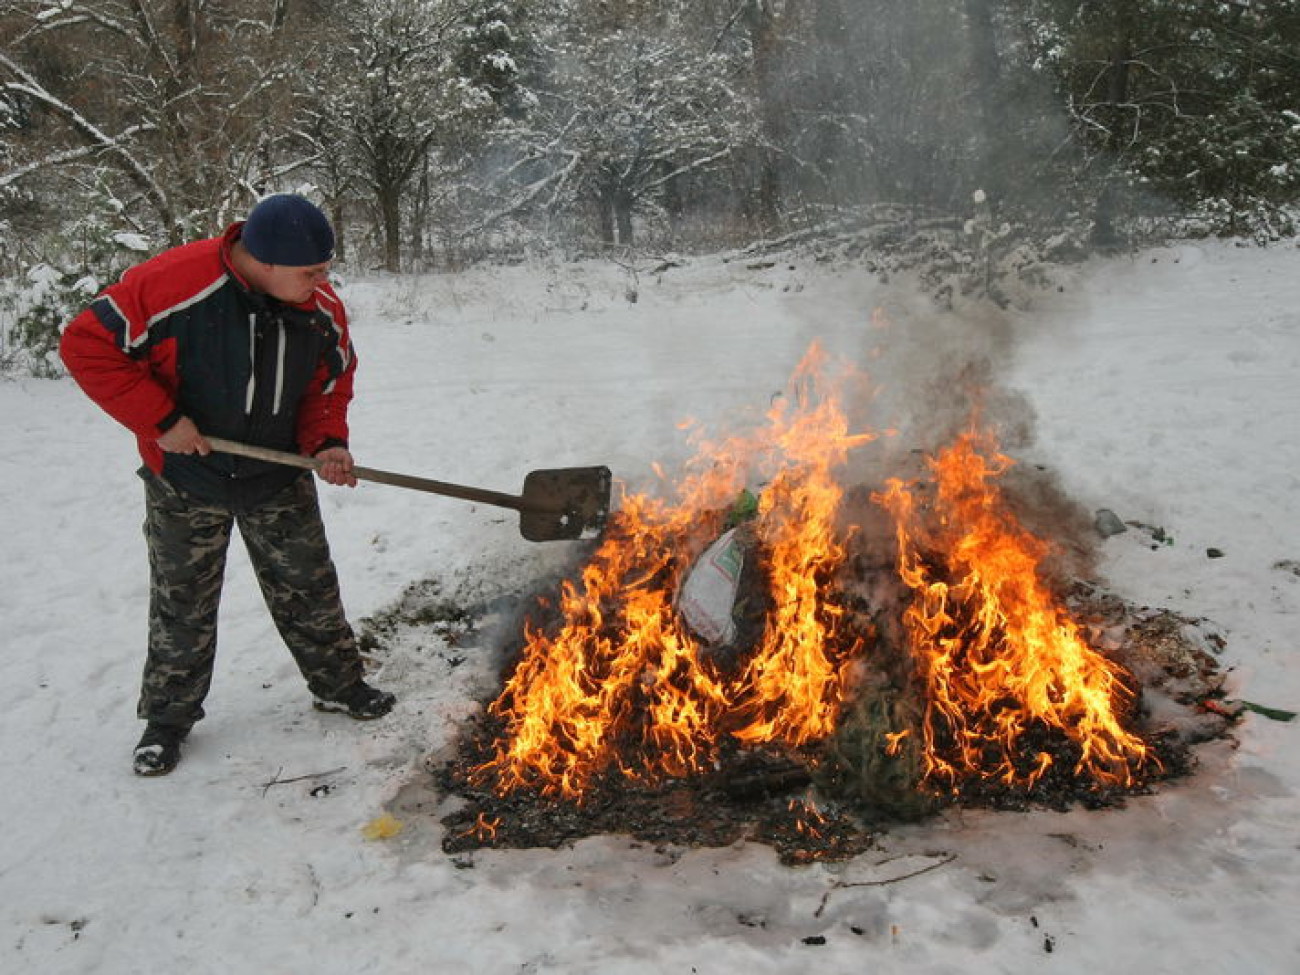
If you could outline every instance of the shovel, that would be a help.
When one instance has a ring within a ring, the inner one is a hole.
[[[609,512],[612,472],[605,466],[536,470],[526,474],[522,494],[516,495],[354,465],[351,473],[357,478],[517,510],[520,514],[520,532],[529,541],[567,540],[596,537],[603,528]],[[300,455],[207,436],[208,443],[216,451],[309,470],[319,469],[320,461]]]

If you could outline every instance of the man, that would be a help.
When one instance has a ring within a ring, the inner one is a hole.
[[[66,327],[60,352],[74,378],[93,401],[137,436],[146,504],[145,528],[151,575],[148,648],[137,715],[148,723],[134,753],[134,771],[141,775],[166,775],[179,763],[181,742],[200,718],[213,672],[219,599],[232,526],[237,524],[271,615],[321,710],[338,710],[358,719],[380,718],[391,710],[396,698],[367,684],[353,631],[346,619],[310,472],[214,452],[207,435],[303,453],[320,461],[318,475],[330,484],[354,486],[347,419],[355,366],[344,307],[326,279],[333,258],[334,234],[324,214],[301,195],[277,194],[264,199],[221,236],[173,248],[129,270]]]

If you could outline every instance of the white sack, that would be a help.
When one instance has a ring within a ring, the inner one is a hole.
[[[722,535],[702,554],[690,571],[678,594],[677,609],[692,632],[708,644],[727,645],[737,636],[733,614],[744,557],[744,549],[737,535],[737,528],[733,528]]]

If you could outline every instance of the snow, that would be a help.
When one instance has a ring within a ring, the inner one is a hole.
[[[119,232],[112,235],[113,241],[124,248],[141,253],[141,259],[146,256],[150,248],[149,239],[144,235],[136,233]]]
[[[879,835],[879,848],[848,863],[785,868],[768,848],[657,849],[622,836],[595,837],[561,850],[441,852],[440,798],[423,770],[494,686],[510,607],[572,559],[573,544],[524,542],[514,513],[379,485],[321,490],[336,560],[354,621],[392,608],[411,585],[475,608],[480,624],[454,647],[430,628],[405,627],[381,653],[376,682],[401,698],[390,718],[368,724],[317,711],[272,628],[238,544],[231,551],[214,690],[174,775],[146,781],[130,771],[147,596],[140,487],[130,440],[68,381],[0,381],[4,553],[0,577],[6,668],[0,687],[0,970],[7,972],[519,972],[606,973],[1291,972],[1300,970],[1300,726],[1247,713],[1232,742],[1201,746],[1199,772],[1111,811],[959,812]],[[872,423],[901,431],[863,450],[908,449],[967,405],[946,400],[963,359],[987,359],[1011,423],[1005,441],[1021,462],[1048,466],[1081,504],[1165,529],[1170,545],[1134,529],[1100,541],[1102,576],[1125,598],[1211,620],[1224,635],[1233,696],[1282,709],[1300,706],[1295,634],[1300,604],[1300,392],[1300,253],[1293,242],[1265,249],[1199,242],[1093,261],[1004,313],[938,309],[903,283],[806,261],[693,260],[659,274],[602,264],[543,264],[416,278],[367,277],[345,282],[361,364],[353,421],[355,454],[366,465],[514,492],[530,468],[606,463],[629,488],[646,489],[691,453],[678,423],[741,424],[764,411],[814,337],[873,373]]]

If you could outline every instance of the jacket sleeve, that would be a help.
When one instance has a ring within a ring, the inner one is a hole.
[[[68,324],[60,340],[60,355],[76,382],[97,405],[144,441],[154,441],[175,418],[175,393],[167,376],[174,376],[174,367],[169,372],[167,358],[175,356],[174,343],[166,342],[160,348],[150,344],[146,318],[129,275],[107,290]]]
[[[330,446],[348,446],[348,410],[353,394],[353,383],[356,366],[356,357],[351,343],[346,312],[342,303],[327,285],[322,291],[320,309],[327,319],[328,341],[315,369],[312,379],[300,402],[297,423],[297,436],[299,448],[304,455],[311,456]]]

